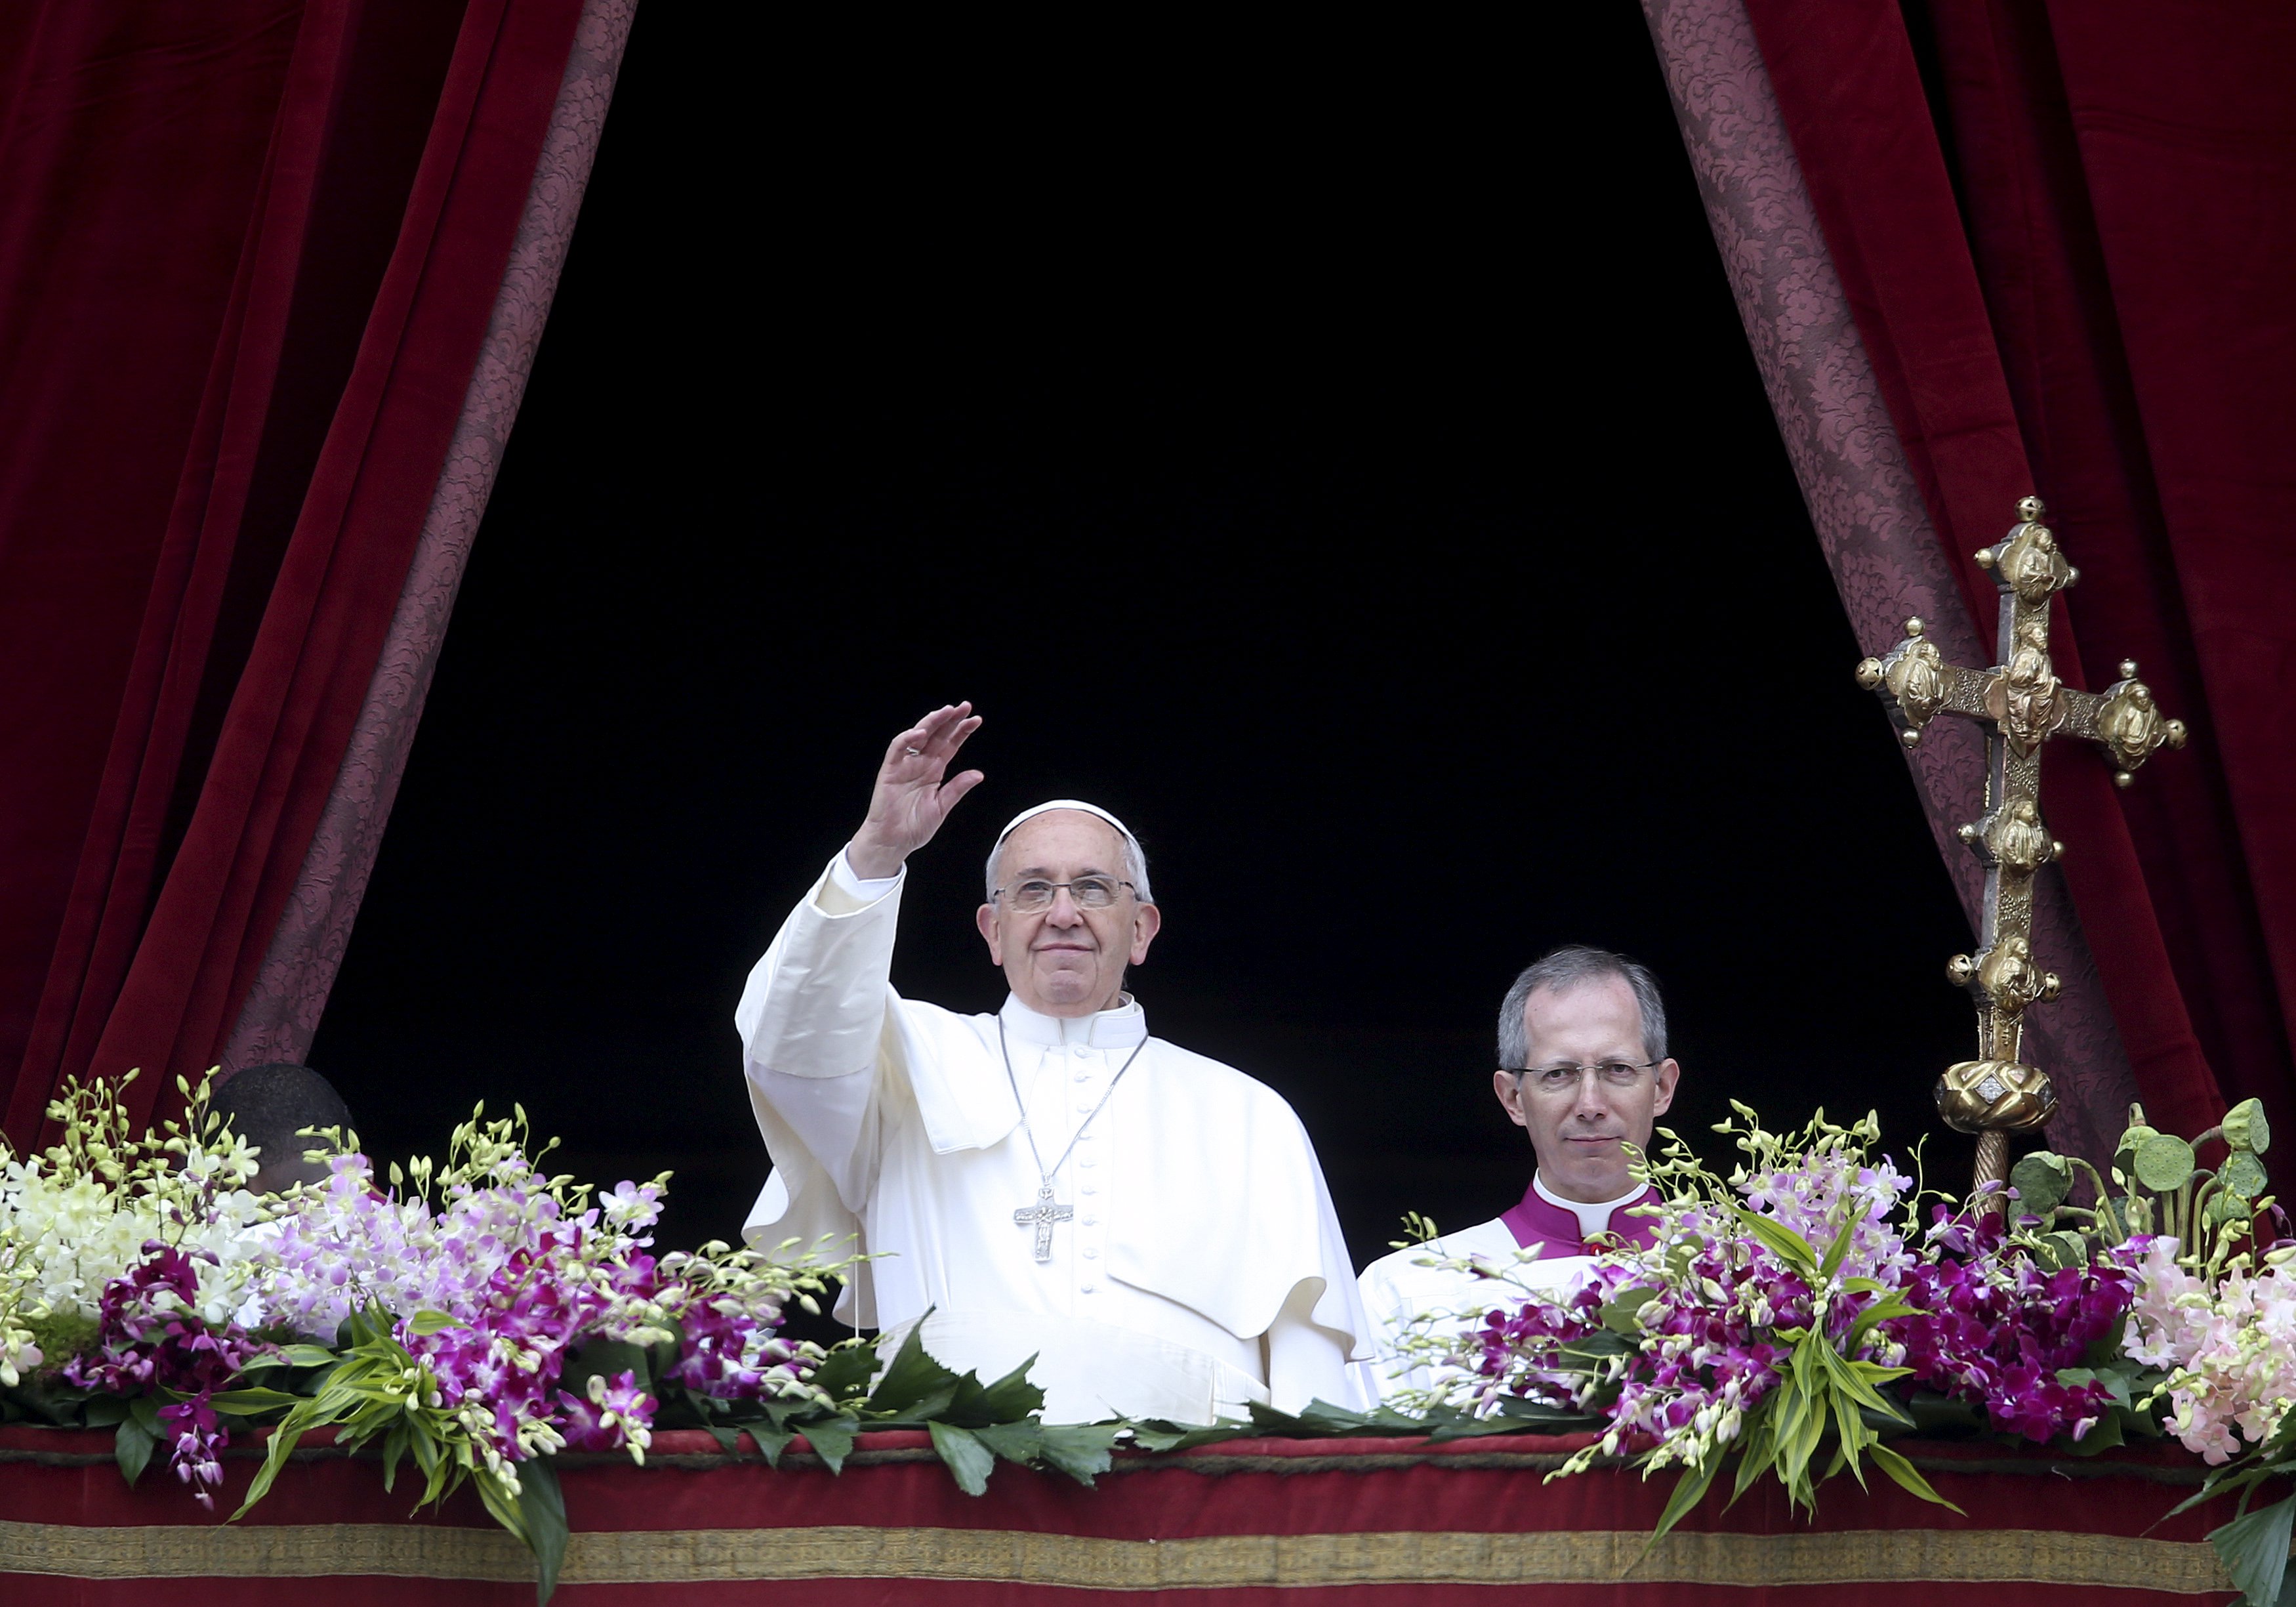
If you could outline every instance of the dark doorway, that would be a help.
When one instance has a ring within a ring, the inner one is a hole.
[[[1070,793],[1122,812],[1148,843],[1168,925],[1137,987],[1159,1034],[1242,1067],[1290,1096],[1316,1140],[1358,1258],[1381,1250],[1406,1207],[1464,1227],[1520,1195],[1530,1156],[1488,1093],[1495,1006],[1515,969],[1567,938],[1626,948],[1667,984],[1685,1083],[1672,1124],[1699,1133],[1740,1097],[1780,1123],[1878,1106],[1898,1146],[1929,1128],[1928,1082],[1965,1047],[1967,1012],[1940,968],[1968,936],[1820,559],[1739,329],[1637,12],[1617,5],[1551,12],[1537,42],[1404,31],[1202,47],[1004,40],[804,36],[687,6],[643,11],[574,251],[370,893],[312,1059],[342,1086],[380,1154],[435,1150],[475,1100],[521,1101],[576,1171],[605,1181],[676,1169],[666,1242],[733,1236],[767,1166],[741,1091],[730,1016],[744,975],[785,911],[857,822],[884,740],[936,702],[971,696],[988,719],[972,750],[990,779],[914,869],[896,982],[954,1008],[994,1009],[1002,990],[970,929],[982,851],[1005,814]]]

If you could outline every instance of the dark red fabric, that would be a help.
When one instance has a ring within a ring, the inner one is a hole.
[[[1673,1482],[1612,1468],[1546,1483],[1546,1469],[1585,1439],[1504,1437],[1430,1448],[1414,1440],[1236,1441],[1156,1461],[1136,1457],[1088,1489],[1062,1477],[1000,1465],[981,1497],[963,1495],[919,1434],[870,1434],[846,1471],[729,1463],[698,1432],[658,1435],[646,1469],[616,1457],[568,1458],[561,1476],[573,1532],[753,1530],[758,1533],[839,1528],[1073,1536],[1138,1543],[1202,1538],[1399,1533],[1621,1533],[1638,1539],[1654,1527]],[[1921,1502],[1880,1477],[1865,1491],[1845,1478],[1824,1487],[1815,1522],[1791,1517],[1767,1481],[1727,1510],[1718,1489],[1683,1521],[1685,1533],[2037,1532],[2195,1544],[2232,1513],[2229,1497],[2175,1519],[2163,1516],[2188,1489],[2149,1476],[2168,1462],[2190,1471],[2189,1457],[2116,1453],[2058,1471],[2046,1455],[1986,1445],[1907,1446],[1960,1513]],[[0,1452],[77,1449],[80,1466],[0,1461],[0,1507],[15,1521],[75,1528],[213,1524],[173,1480],[150,1478],[131,1492],[109,1461],[109,1435],[0,1429]],[[563,1604],[760,1601],[1064,1602],[1088,1593],[1029,1583],[828,1578],[561,1586]],[[407,1525],[408,1494],[384,1494],[376,1461],[294,1463],[246,1523],[262,1528],[336,1523]],[[1089,1599],[1235,1603],[1505,1599],[1511,1586],[1413,1585],[1094,1590]],[[1538,1600],[1641,1606],[1839,1600],[1842,1586],[1736,1587],[1663,1581],[1535,1586]],[[293,1581],[185,1580],[168,1584],[168,1599],[242,1603],[295,1601]],[[1976,1582],[1949,1586],[1956,1599],[1972,1603],[2094,1601],[2095,1586]],[[3,1575],[13,1603],[128,1603],[127,1588]],[[531,1586],[423,1579],[423,1600],[461,1603],[530,1602]],[[343,1607],[406,1600],[411,1580],[333,1577],[326,1590]],[[1858,1584],[1860,1599],[1913,1607],[1949,1586],[1932,1578]],[[2112,1593],[2117,1604],[2223,1602],[2230,1594],[2181,1595],[2132,1580]],[[467,1489],[426,1525],[484,1529],[488,1521]],[[226,1461],[226,1503],[245,1488],[255,1458],[244,1452]]]
[[[62,1077],[144,1068],[130,1108],[147,1117],[175,1079],[211,1064],[267,945],[336,772],[398,596],[498,289],[580,12],[578,0],[226,0],[102,11],[54,0],[27,27],[0,136],[0,329],[18,332],[0,351],[0,682],[52,688],[51,698],[12,697],[0,738],[0,857],[9,913],[0,938],[0,1084],[9,1135],[28,1142]]]
[[[2101,686],[2133,656],[2167,709],[2194,727],[2192,748],[2158,756],[2121,795],[2095,755],[2063,752],[2045,767],[2045,808],[2070,850],[2064,871],[2152,1118],[2189,1133],[2210,1125],[2227,1100],[2257,1094],[2283,1123],[2296,1116],[2287,1026],[2296,1010],[2296,765],[2287,740],[2296,686],[2296,490],[2284,443],[2296,425],[2285,263],[2296,242],[2296,113],[2284,90],[2296,64],[2296,30],[2269,8],[1937,0],[1912,13],[1934,37],[1941,95],[1927,96],[1906,12],[1892,0],[1749,0],[1748,8],[1827,241],[1934,523],[1981,626],[1995,620],[1995,589],[1971,555],[2006,532],[2018,497],[2038,491],[2083,578],[2060,604],[2053,644],[2060,673],[2075,685]]]

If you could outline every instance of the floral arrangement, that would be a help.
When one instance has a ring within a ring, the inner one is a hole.
[[[785,1243],[770,1255],[712,1243],[693,1253],[650,1253],[668,1175],[605,1192],[537,1169],[523,1115],[488,1121],[482,1106],[453,1135],[447,1163],[392,1166],[382,1188],[352,1134],[317,1134],[330,1174],[281,1196],[250,1193],[257,1155],[207,1111],[207,1084],[184,1088],[188,1117],[134,1136],[111,1084],[71,1085],[49,1111],[63,1136],[44,1153],[16,1158],[0,1145],[0,1420],[114,1428],[119,1467],[132,1484],[156,1455],[209,1508],[225,1479],[219,1454],[233,1437],[269,1430],[267,1455],[236,1518],[264,1496],[301,1436],[324,1426],[345,1449],[379,1442],[387,1484],[411,1456],[432,1503],[470,1482],[491,1514],[536,1552],[546,1601],[567,1542],[563,1506],[551,1458],[561,1450],[626,1451],[641,1464],[657,1427],[707,1428],[730,1451],[746,1432],[773,1463],[799,1433],[834,1469],[864,1427],[924,1427],[964,1488],[979,1494],[996,1457],[1058,1469],[1087,1482],[1106,1465],[1116,1430],[1045,1428],[1036,1418],[1043,1396],[1020,1373],[988,1385],[939,1367],[912,1340],[888,1365],[857,1340],[829,1349],[779,1333],[790,1302],[817,1312],[816,1296],[853,1262]]]
[[[187,1118],[135,1136],[111,1086],[76,1084],[49,1110],[63,1136],[40,1155],[0,1154],[0,1419],[113,1429],[120,1471],[133,1483],[156,1457],[211,1508],[233,1439],[267,1436],[266,1453],[235,1518],[265,1496],[303,1435],[328,1428],[342,1447],[377,1446],[387,1484],[411,1457],[433,1503],[468,1482],[495,1518],[534,1550],[546,1601],[568,1539],[553,1457],[562,1450],[624,1451],[640,1463],[657,1429],[704,1428],[731,1452],[745,1433],[772,1463],[799,1435],[834,1470],[865,1428],[922,1428],[962,1488],[978,1495],[1000,1458],[1093,1481],[1119,1440],[1160,1451],[1250,1433],[1473,1435],[1538,1427],[1595,1431],[1562,1474],[1606,1460],[1679,1475],[1657,1532],[1672,1528],[1726,1471],[1735,1497],[1768,1475],[1804,1510],[1826,1478],[1874,1466],[1926,1500],[1940,1499],[1890,1440],[1900,1433],[1995,1433],[2083,1455],[2136,1438],[2177,1441],[2210,1469],[2190,1503],[2238,1491],[2239,1514],[2211,1537],[2249,1603],[2281,1597],[2296,1496],[2250,1510],[2260,1483],[2296,1473],[2296,1246],[2265,1190],[2266,1123],[2253,1100],[2191,1142],[2132,1120],[2107,1168],[2042,1151],[2021,1159],[2007,1187],[1951,1200],[1875,1152],[1876,1118],[1770,1134],[1746,1107],[1719,1127],[1741,1156],[1725,1179],[1672,1133],[1637,1169],[1658,1187],[1651,1248],[1607,1251],[1568,1290],[1534,1288],[1517,1268],[1458,1264],[1488,1280],[1492,1297],[1474,1322],[1423,1320],[1404,1349],[1436,1381],[1397,1407],[1252,1413],[1250,1423],[1046,1425],[1024,1370],[989,1383],[941,1368],[912,1336],[889,1363],[859,1340],[825,1348],[781,1333],[789,1304],[809,1309],[852,1260],[800,1249],[652,1253],[667,1176],[605,1191],[539,1171],[522,1112],[457,1128],[442,1166],[421,1160],[379,1181],[351,1133],[316,1134],[329,1175],[280,1196],[250,1192],[257,1158],[186,1086]]]
[[[1491,1280],[1492,1298],[1478,1322],[1422,1320],[1404,1350],[1436,1380],[1402,1404],[1453,1431],[1465,1420],[1574,1422],[1599,1435],[1557,1477],[1611,1458],[1679,1476],[1653,1540],[1685,1515],[1729,1467],[1734,1499],[1767,1473],[1805,1510],[1825,1478],[1872,1463],[1919,1496],[1942,1500],[1886,1439],[1902,1432],[1989,1432],[2085,1455],[2135,1438],[2171,1438],[2219,1469],[2190,1504],[2296,1468],[2296,1243],[2258,1251],[2255,1223],[2278,1219],[2259,1158],[2269,1139],[2260,1108],[2249,1100],[2193,1143],[2152,1131],[2136,1108],[2106,1179],[2086,1162],[2043,1152],[2022,1158],[2008,1188],[1949,1201],[1875,1155],[1876,1118],[1841,1127],[1819,1114],[1798,1133],[1772,1135],[1745,1106],[1719,1127],[1743,1157],[1726,1181],[1673,1134],[1637,1169],[1659,1189],[1651,1248],[1606,1252],[1566,1290],[1535,1289],[1513,1268],[1453,1262]],[[2250,1602],[2278,1601],[2296,1505],[2294,1496],[2228,1523],[2211,1537]],[[2198,1166],[2195,1148],[2216,1140],[2228,1154],[2213,1172]],[[2071,1203],[2076,1180],[2090,1184],[2090,1204]]]

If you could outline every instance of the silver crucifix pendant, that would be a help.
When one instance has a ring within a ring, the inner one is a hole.
[[[1074,1214],[1072,1207],[1054,1203],[1052,1183],[1047,1180],[1041,1184],[1035,1205],[1016,1209],[1013,1216],[1017,1225],[1035,1225],[1035,1259],[1040,1263],[1051,1261],[1054,1224],[1070,1220]]]

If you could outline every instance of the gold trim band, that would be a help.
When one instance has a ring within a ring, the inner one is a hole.
[[[1643,1558],[1643,1531],[1491,1533],[1444,1531],[1217,1537],[1144,1541],[988,1529],[823,1526],[809,1528],[585,1532],[570,1537],[563,1583],[675,1583],[824,1578],[931,1578],[1132,1591],[1191,1587],[1366,1584],[1520,1585],[1693,1581],[1739,1586],[1848,1585],[1879,1581],[1948,1584],[2056,1584],[2200,1595],[2230,1586],[2208,1544],[2030,1530],[1883,1530],[1751,1534],[1675,1532]],[[0,1521],[0,1572],[80,1578],[387,1577],[495,1581],[531,1579],[532,1558],[499,1529],[422,1524],[78,1527]]]

